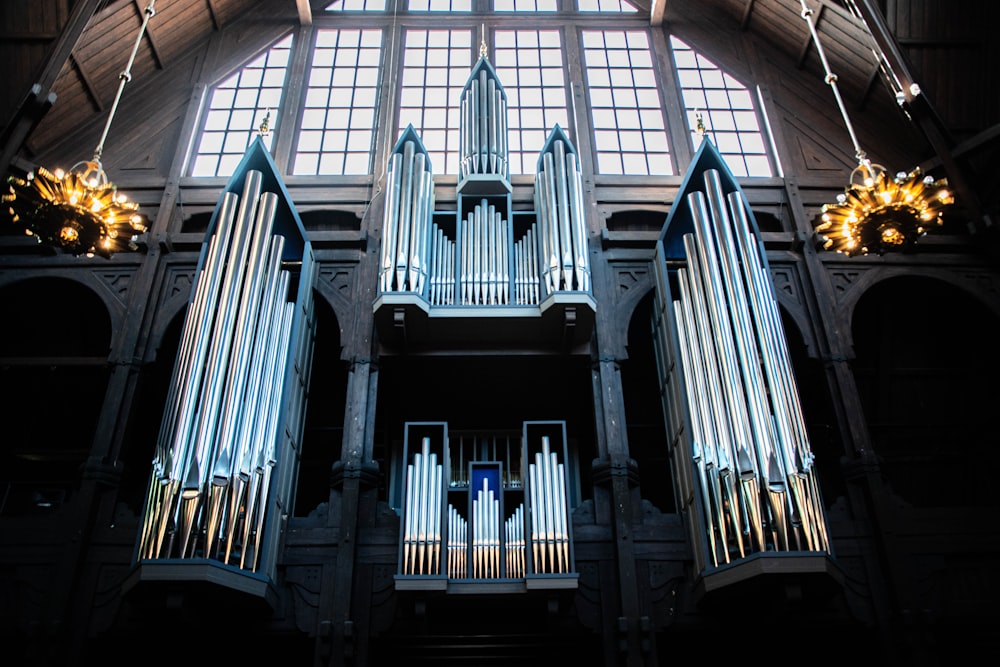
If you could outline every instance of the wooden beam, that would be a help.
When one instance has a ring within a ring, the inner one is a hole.
[[[749,23],[751,17],[755,2],[755,0],[746,0],[746,2],[741,20],[741,30],[745,31],[748,29]]]
[[[650,13],[650,24],[654,26],[658,26],[662,25],[667,0],[651,0]]]
[[[215,0],[206,0],[206,4],[209,12],[213,27],[215,30],[219,30],[221,27],[220,22],[218,16],[218,11],[215,5]]]
[[[303,26],[308,26],[312,24],[312,17],[310,4],[309,0],[294,0],[297,8],[300,24]]]
[[[80,0],[73,4],[70,16],[51,50],[45,65],[37,81],[25,96],[25,100],[0,134],[4,142],[0,154],[0,169],[6,170],[30,133],[55,101],[55,95],[52,88],[62,68],[68,60],[94,13],[104,4],[104,0]]]
[[[871,0],[855,0],[855,4],[864,24],[872,35],[882,57],[901,84],[903,97],[901,103],[910,113],[940,160],[950,185],[956,196],[956,203],[966,209],[972,219],[968,231],[973,232],[993,225],[993,221],[984,214],[981,202],[975,190],[971,187],[963,170],[958,164],[952,151],[953,138],[928,97],[921,92],[908,63],[900,47],[881,12]]]
[[[58,33],[38,32],[0,32],[0,42],[48,42],[56,39],[59,35]]]
[[[85,90],[92,101],[97,112],[103,111],[103,105],[91,78],[82,63],[73,55],[70,56],[70,61],[80,78],[82,84]]]

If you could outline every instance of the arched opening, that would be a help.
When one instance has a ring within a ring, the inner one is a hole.
[[[294,508],[294,516],[306,516],[321,504],[329,501],[331,471],[334,462],[340,458],[343,439],[344,419],[347,396],[347,366],[341,359],[340,326],[333,309],[320,295],[314,294],[316,330],[300,462]]]
[[[629,322],[627,350],[629,357],[620,363],[629,453],[638,463],[642,498],[649,501],[662,512],[676,512],[676,507],[664,418],[652,338],[652,312],[654,295],[652,291],[639,302]]]
[[[90,289],[74,281],[50,276],[18,282],[0,289],[0,311],[4,312],[5,325],[0,328],[0,418],[6,430],[0,452],[0,515],[28,515],[49,513],[68,501],[78,486],[82,466],[90,453],[110,377],[107,361],[111,338],[111,322],[104,305]]]
[[[1000,402],[1000,352],[995,342],[1000,339],[1000,320],[972,296],[944,282],[926,277],[899,277],[880,282],[862,296],[855,309],[852,326],[856,357],[852,365],[874,450],[890,488],[899,498],[915,507],[995,506],[998,502],[991,478],[1000,460],[996,442],[995,411]]]

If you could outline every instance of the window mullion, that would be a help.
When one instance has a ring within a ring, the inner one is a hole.
[[[658,70],[657,77],[661,83],[660,88],[667,130],[670,138],[672,159],[675,167],[675,173],[686,173],[687,167],[693,158],[692,142],[687,129],[687,123],[683,121],[685,111],[680,92],[680,86],[673,63],[672,53],[663,29],[651,30],[650,42],[654,57],[655,66]]]
[[[298,133],[298,119],[303,107],[302,100],[305,76],[313,48],[313,26],[301,26],[293,40],[293,48],[289,70],[286,76],[281,109],[281,117],[277,120],[272,155],[279,173],[287,173],[294,138]]]

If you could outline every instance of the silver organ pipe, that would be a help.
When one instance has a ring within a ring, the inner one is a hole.
[[[511,578],[523,578],[525,574],[525,567],[526,563],[525,554],[524,511],[524,506],[522,502],[515,510],[513,514],[505,520],[505,557],[506,577]]]
[[[412,215],[414,162],[415,146],[412,141],[405,141],[403,149],[403,157],[401,169],[400,203],[397,220],[388,220],[385,224],[392,224],[397,228],[396,265],[395,263],[396,280],[392,287],[393,291],[406,291],[407,264],[411,239],[410,232]]]
[[[397,242],[397,234],[399,233],[398,216],[399,201],[401,194],[402,169],[400,165],[404,156],[395,151],[391,156],[387,176],[386,201],[385,201],[379,289],[384,292],[391,291],[393,284],[393,275]]]
[[[272,233],[279,203],[277,194],[262,191],[262,173],[253,169],[247,172],[242,193],[226,192],[220,201],[214,231],[208,240],[188,311],[158,439],[138,551],[138,559],[181,558],[213,558],[253,571],[260,565],[267,513],[274,503],[271,474],[277,462],[280,425],[288,398],[293,409],[305,408],[300,398],[283,396],[292,356],[298,365],[309,352],[298,338],[293,349],[293,330],[296,304],[289,300],[290,273],[281,265],[286,237]],[[311,263],[304,260],[302,280],[312,280]]]
[[[573,236],[573,248],[577,289],[586,292],[591,291],[591,280],[583,193],[582,176],[576,154],[568,151],[565,157],[568,188],[569,203],[571,214],[571,229]]]
[[[507,97],[492,71],[488,71],[484,60],[483,65],[470,79],[462,95],[461,106],[460,151],[461,177],[477,174],[496,174],[506,178],[508,174],[507,135]]]
[[[473,577],[483,579],[500,577],[500,541],[499,500],[496,496],[494,490],[489,488],[488,480],[484,479],[482,488],[477,490],[473,502],[473,538],[472,542],[473,570]]]
[[[683,236],[687,267],[677,271],[679,295],[673,307],[691,421],[691,458],[703,511],[711,566],[746,556],[749,551],[790,550],[829,551],[828,535],[810,448],[775,297],[740,192],[724,193],[718,170],[704,171],[705,192],[697,191],[686,196],[695,230]]]
[[[468,523],[458,510],[449,504],[448,545],[448,577],[453,578],[465,578],[469,575],[467,569],[468,531]]]
[[[507,286],[510,280],[508,263],[510,255],[506,222],[494,204],[483,198],[460,224],[462,270],[460,276],[461,286],[461,303],[471,305],[502,305],[508,303],[510,292]]]
[[[539,283],[538,262],[539,253],[537,240],[536,227],[528,228],[524,236],[515,245],[517,299],[516,304],[537,305],[540,297]]]
[[[427,156],[414,138],[403,141],[401,149],[393,152],[387,174],[386,202],[384,206],[379,288],[383,292],[413,292],[424,294],[427,290],[434,232],[432,220],[434,208],[434,189],[433,176]]]
[[[182,338],[169,389],[167,402],[154,456],[153,467],[140,542],[140,555],[144,558],[154,557],[162,548],[179,479],[175,474],[173,456],[175,443],[171,426],[176,424],[178,429],[189,429],[202,374],[192,372],[202,367],[207,350],[208,331],[204,324],[204,313],[214,311],[222,269],[232,226],[232,221],[239,199],[234,193],[226,192],[221,200],[219,210],[220,229],[211,238],[207,252],[208,260],[199,273],[193,299],[188,311],[193,314],[185,319]]]
[[[535,206],[540,232],[540,255],[547,292],[564,291],[590,291],[591,283],[580,168],[575,153],[567,149],[566,142],[559,137],[551,141],[552,148],[542,155],[541,167],[535,178]]]
[[[542,451],[535,454],[535,461],[529,464],[529,491],[533,569],[534,573],[564,573],[570,571],[567,497],[565,491],[565,476],[562,464],[558,462],[557,455],[550,451],[549,438],[545,435],[542,439]]]
[[[437,453],[430,451],[430,439],[425,437],[421,444],[421,451],[414,453],[413,462],[408,465],[406,476],[403,552],[403,575],[435,575],[440,573],[442,536],[442,485],[443,465],[437,461]]]
[[[489,109],[490,100],[488,91],[486,71],[480,69],[477,89],[478,109],[479,156],[478,173],[490,173],[488,169],[489,139],[489,128],[491,116]]]

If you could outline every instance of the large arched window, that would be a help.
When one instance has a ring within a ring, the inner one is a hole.
[[[242,158],[254,136],[266,119],[271,130],[277,130],[276,123],[286,81],[286,72],[293,40],[290,34],[213,88],[209,96],[208,108],[205,112],[190,169],[191,176],[230,176]]]
[[[267,116],[270,130],[267,140],[287,152],[275,159],[292,176],[360,176],[382,172],[374,158],[394,144],[408,125],[413,125],[429,155],[435,177],[459,175],[460,95],[473,65],[484,48],[507,95],[510,176],[533,174],[540,151],[554,126],[559,125],[579,148],[589,150],[583,168],[609,176],[676,176],[678,156],[670,138],[691,133],[695,149],[700,136],[698,118],[736,177],[772,176],[775,162],[752,83],[741,82],[675,36],[664,42],[635,6],[624,0],[581,0],[558,3],[545,0],[338,0],[314,17],[313,27],[297,32],[295,49],[304,72],[288,77],[294,36],[287,37],[211,89],[188,172],[191,176],[228,176]],[[681,99],[680,114],[667,105],[669,99]]]

